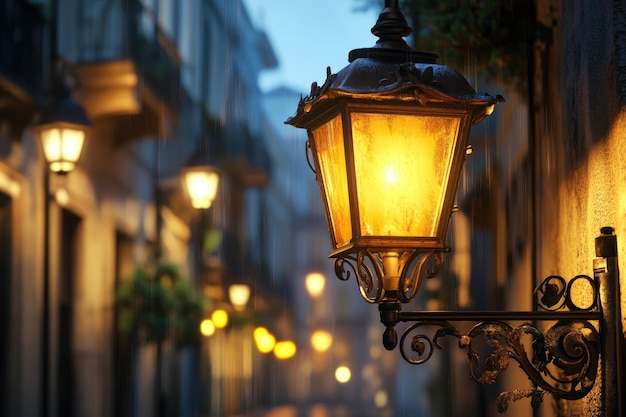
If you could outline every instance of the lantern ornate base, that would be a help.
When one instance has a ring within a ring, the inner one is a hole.
[[[414,298],[418,290],[423,277],[432,278],[436,276],[443,263],[443,253],[449,249],[433,250],[423,250],[415,249],[399,251],[394,250],[362,249],[353,254],[345,255],[335,260],[335,274],[341,280],[348,280],[354,273],[362,297],[370,303],[392,302],[397,301],[405,303]],[[433,264],[432,268],[428,268],[429,263]]]

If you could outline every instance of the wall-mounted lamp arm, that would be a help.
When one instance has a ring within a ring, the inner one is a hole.
[[[459,348],[467,351],[471,378],[482,385],[494,383],[499,375],[507,370],[511,361],[515,361],[532,382],[534,388],[502,392],[497,400],[499,412],[505,411],[510,401],[531,397],[534,406],[538,406],[545,393],[549,393],[556,398],[574,400],[585,397],[592,389],[597,376],[600,351],[599,323],[602,319],[602,312],[598,310],[599,284],[597,279],[582,275],[572,279],[566,289],[570,289],[578,282],[592,289],[590,305],[578,306],[569,291],[563,291],[556,297],[549,299],[542,297],[543,302],[548,301],[550,305],[540,304],[546,311],[401,311],[401,304],[397,301],[379,303],[381,321],[386,327],[383,337],[383,343],[387,349],[392,350],[398,345],[402,357],[411,364],[426,363],[437,349],[443,349],[442,341],[445,336],[457,338]],[[489,352],[483,359],[475,347],[480,339]],[[538,288],[548,286],[555,281],[566,281],[559,277],[550,276]],[[470,322],[476,323],[465,333],[455,323]],[[403,322],[412,323],[398,335],[395,326]],[[546,329],[542,329],[537,322],[557,322]],[[553,308],[568,308],[570,311],[552,311]]]
[[[407,301],[400,284],[409,282],[408,275],[429,275],[425,267],[426,261],[412,254],[405,259],[400,255],[398,265],[400,272],[396,271],[385,257],[390,253],[359,252],[356,256],[345,256],[336,260],[336,273],[342,279],[347,279],[346,264],[353,270],[362,293],[368,302],[378,302],[381,321],[385,326],[382,343],[389,351],[398,347],[403,359],[412,364],[426,363],[436,350],[445,348],[443,341],[450,337],[457,338],[459,348],[467,351],[470,377],[480,384],[493,384],[499,375],[507,370],[511,361],[516,362],[532,383],[534,388],[502,392],[497,399],[498,410],[502,412],[507,409],[510,402],[529,397],[534,407],[538,407],[547,392],[557,399],[574,400],[583,398],[592,391],[597,378],[601,355],[606,365],[618,360],[623,349],[621,342],[621,317],[607,316],[607,312],[620,311],[614,307],[619,299],[616,240],[611,228],[604,228],[596,241],[598,259],[594,260],[594,277],[579,274],[568,281],[557,275],[548,276],[534,291],[540,311],[402,311],[402,303]],[[622,375],[603,368],[603,386],[609,391],[620,386]],[[397,288],[385,288],[385,275],[391,269],[393,274],[403,277],[395,284]],[[395,325],[409,322],[409,326],[398,332]],[[474,323],[463,331],[460,323]],[[418,277],[412,281],[414,286],[420,285]]]

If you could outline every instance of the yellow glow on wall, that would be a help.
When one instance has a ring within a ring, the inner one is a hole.
[[[292,357],[296,354],[297,347],[293,341],[281,341],[277,342],[274,348],[274,354],[276,358],[281,360],[288,359]]]
[[[351,372],[349,367],[345,366],[339,366],[335,371],[335,377],[338,382],[343,383],[347,383],[351,378]]]
[[[570,295],[572,303],[579,308],[585,309],[593,306],[594,301],[594,294],[595,294],[592,282],[585,279],[577,279],[570,284]]]
[[[55,199],[58,204],[62,206],[64,206],[68,205],[70,201],[70,197],[69,194],[66,189],[61,187],[55,191]]]
[[[21,188],[19,183],[4,173],[0,171],[0,189],[10,195],[10,196],[15,197],[20,193]]]
[[[375,393],[374,397],[374,401],[375,405],[379,408],[384,408],[388,403],[388,396],[385,390],[379,390]]]
[[[217,309],[212,313],[211,318],[212,321],[216,328],[220,329],[226,327],[227,324],[229,319],[228,314],[225,310],[221,309]]]
[[[214,334],[216,329],[214,324],[212,320],[210,319],[203,319],[200,325],[200,330],[202,335],[207,337],[212,335]]]

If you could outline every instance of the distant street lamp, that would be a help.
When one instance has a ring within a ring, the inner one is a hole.
[[[274,354],[277,359],[284,360],[292,358],[296,353],[297,349],[296,345],[293,341],[288,340],[284,341],[278,341],[274,347]]]
[[[191,202],[192,206],[197,209],[206,209],[210,208],[216,196],[219,182],[219,174],[217,170],[209,166],[203,165],[184,167],[181,172],[181,177],[184,188]]]
[[[33,128],[41,145],[48,167],[44,172],[43,184],[44,204],[43,296],[42,373],[41,383],[42,397],[42,417],[48,417],[50,410],[50,394],[49,390],[50,376],[50,256],[50,172],[61,175],[65,175],[74,170],[82,152],[83,146],[90,129],[90,122],[83,108],[70,96],[70,92],[66,88],[53,86],[53,90],[48,106],[42,110],[39,122]],[[57,189],[57,195],[63,195],[67,198],[67,193]],[[54,82],[60,83],[61,79]],[[53,78],[59,76],[55,74]]]
[[[318,272],[312,272],[306,275],[305,282],[306,288],[309,295],[313,298],[318,298],[323,292],[325,285],[325,279],[324,275]]]
[[[211,320],[216,328],[221,329],[227,326],[229,319],[228,313],[224,310],[222,309],[218,309],[213,312],[211,316]]]
[[[319,352],[324,352],[328,350],[331,346],[333,342],[332,336],[329,332],[322,330],[316,330],[311,336],[311,344],[314,349]]]
[[[245,284],[234,284],[229,287],[229,298],[231,303],[233,307],[236,311],[243,311],[248,303],[250,296],[250,287]]]
[[[343,384],[344,384],[350,381],[351,377],[351,371],[349,367],[344,365],[337,367],[335,371],[335,377],[337,381]]]
[[[207,318],[207,319],[202,320],[200,324],[200,330],[202,335],[207,337],[212,336],[215,332],[216,328],[215,325],[212,320]]]
[[[258,350],[262,353],[267,353],[272,352],[276,344],[275,336],[270,333],[267,328],[263,327],[257,327],[253,332],[253,338]]]
[[[49,38],[50,82],[46,106],[41,111],[38,122],[34,127],[34,131],[41,145],[48,167],[44,171],[43,185],[44,203],[43,213],[44,221],[43,248],[43,293],[42,324],[41,375],[40,381],[41,399],[41,417],[48,417],[52,411],[50,370],[51,356],[51,339],[50,242],[50,171],[59,174],[66,174],[74,169],[80,157],[91,124],[82,106],[73,99],[71,91],[65,84],[62,72],[62,63],[58,53],[57,27],[58,21],[58,0],[50,0]]]
[[[43,150],[44,155],[51,171],[58,174],[66,174],[74,169],[82,151],[86,139],[90,130],[90,123],[83,108],[66,93],[65,96],[51,103],[49,107],[43,110],[40,120],[34,128]]]

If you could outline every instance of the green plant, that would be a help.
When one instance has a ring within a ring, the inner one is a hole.
[[[136,267],[130,279],[118,285],[116,293],[116,301],[118,308],[118,317],[117,324],[120,332],[140,340],[161,342],[170,336],[179,346],[197,344],[200,340],[199,325],[203,317],[205,305],[205,298],[194,290],[187,280],[183,278],[178,267],[174,263],[150,261]]]
[[[400,6],[414,30],[415,49],[433,51],[439,54],[439,61],[457,68],[470,68],[492,79],[498,79],[517,87],[521,87],[526,84],[529,58],[537,42],[548,44],[552,42],[552,29],[557,23],[554,16],[548,16],[549,25],[544,24],[536,18],[534,2],[522,0],[400,0]],[[356,0],[357,9],[378,8],[384,3],[379,0]]]

